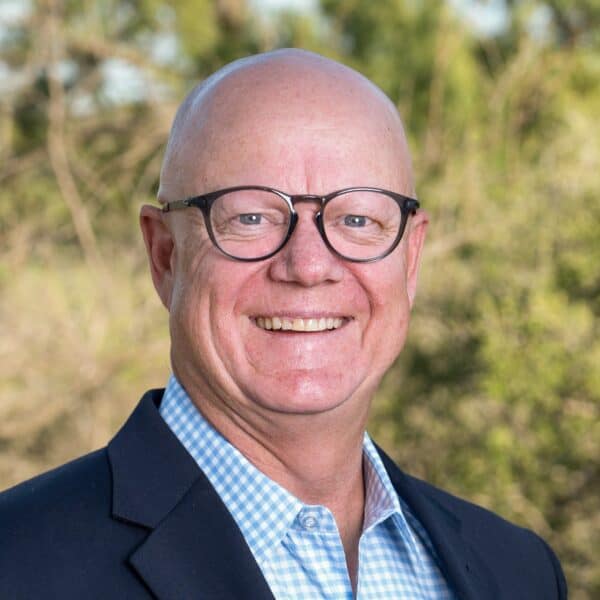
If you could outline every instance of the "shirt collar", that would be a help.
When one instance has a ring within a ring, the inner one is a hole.
[[[298,499],[255,467],[207,421],[193,403],[175,376],[171,375],[159,409],[164,420],[210,481],[236,522],[253,554],[259,563],[266,558],[267,553],[281,541],[305,505]],[[374,444],[365,431],[363,447],[366,500],[363,533],[377,526],[391,517],[392,526],[396,527],[407,544],[413,548],[415,543],[397,495]]]
[[[397,529],[401,538],[408,547],[411,556],[417,556],[417,542],[414,537],[413,529],[409,524],[407,518],[410,514],[408,507],[399,497],[391,481],[378,452],[369,435],[365,432],[363,447],[364,458],[365,496],[365,508],[363,528],[363,533],[389,520],[390,526]]]

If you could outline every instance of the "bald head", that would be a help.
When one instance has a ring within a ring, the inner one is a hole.
[[[307,170],[329,160],[326,154],[318,154],[318,141],[326,138],[339,142],[340,154],[349,151],[343,142],[351,137],[389,149],[398,181],[394,186],[409,195],[414,187],[409,154],[402,125],[394,105],[380,89],[359,73],[341,64],[313,53],[296,49],[284,49],[245,58],[227,65],[199,84],[188,96],[178,110],[171,132],[162,168],[159,195],[160,202],[171,201],[227,185],[251,184],[278,185],[276,181],[259,181],[260,174],[251,166],[259,159],[264,164],[267,143],[278,139],[281,150],[268,156],[276,171],[289,171],[293,165],[282,160],[286,156],[297,158],[303,152],[304,164],[296,167],[296,173],[280,179],[280,185],[295,193],[307,191],[300,180],[315,177],[314,185],[318,187],[319,178]],[[381,181],[357,181],[350,178],[347,185],[384,185]],[[251,173],[255,179],[240,181],[244,171]],[[330,189],[317,189],[314,193],[327,193]],[[289,187],[296,184],[300,187],[292,191]]]

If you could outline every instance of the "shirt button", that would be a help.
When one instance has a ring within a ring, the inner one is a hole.
[[[302,526],[305,530],[314,530],[318,525],[318,520],[313,516],[309,515],[302,518],[301,522]]]

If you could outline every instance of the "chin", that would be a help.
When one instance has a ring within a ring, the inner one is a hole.
[[[265,408],[277,412],[291,414],[317,414],[327,412],[335,409],[346,402],[350,398],[357,387],[349,382],[340,382],[335,380],[330,376],[315,377],[315,373],[311,371],[307,372],[300,371],[278,378],[267,387],[262,388],[259,394],[252,394],[256,402]]]

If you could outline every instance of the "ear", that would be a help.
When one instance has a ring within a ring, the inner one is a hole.
[[[407,228],[406,251],[406,278],[407,292],[410,306],[412,307],[416,294],[417,282],[421,261],[422,251],[429,219],[427,213],[419,208],[416,214],[410,217],[410,221]]]
[[[148,205],[143,205],[140,212],[140,224],[147,252],[152,279],[156,290],[164,306],[169,310],[174,280],[175,258],[175,246],[172,233],[164,219],[164,215],[159,208]]]

